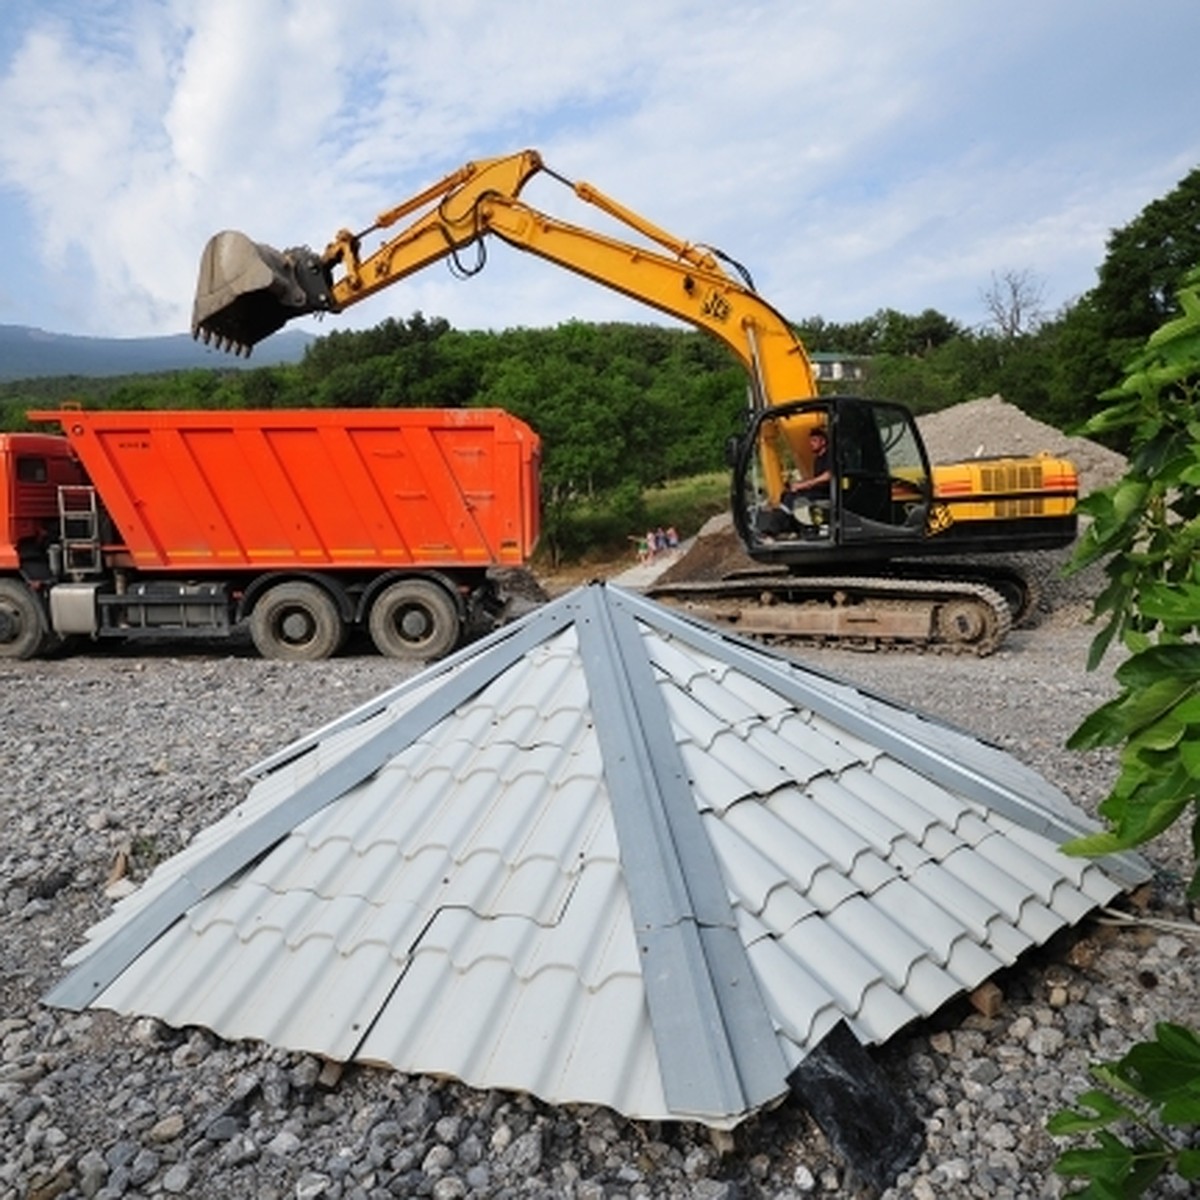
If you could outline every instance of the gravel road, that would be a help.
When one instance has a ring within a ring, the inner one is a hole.
[[[239,773],[268,752],[398,682],[406,668],[363,652],[309,666],[272,663],[223,648],[147,656],[110,651],[1,667],[0,830],[0,1198],[57,1196],[322,1197],[660,1197],[717,1200],[858,1195],[858,1187],[805,1114],[789,1103],[738,1128],[731,1148],[718,1148],[702,1127],[632,1123],[601,1109],[554,1109],[524,1097],[476,1092],[455,1083],[352,1067],[328,1087],[315,1060],[253,1044],[225,1044],[204,1033],[98,1013],[76,1015],[44,1008],[38,998],[61,974],[61,959],[108,906],[103,887],[115,857],[126,855],[135,880],[243,796]],[[1151,914],[1181,927],[1087,925],[999,979],[1005,1003],[988,1019],[962,1003],[894,1039],[877,1056],[899,1090],[910,1097],[927,1127],[927,1150],[887,1197],[1042,1197],[1064,1194],[1050,1167],[1056,1148],[1043,1131],[1045,1116],[1084,1087],[1089,1060],[1121,1052],[1159,1020],[1197,1017],[1197,926],[1189,925],[1180,882],[1189,861],[1182,837],[1152,851],[1158,875]],[[1012,750],[1092,808],[1113,775],[1109,756],[1066,753],[1061,743],[1083,714],[1111,693],[1108,672],[1082,672],[1089,631],[1070,607],[1049,614],[991,658],[806,650],[804,661],[955,721]]]

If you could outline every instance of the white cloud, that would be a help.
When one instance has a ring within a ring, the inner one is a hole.
[[[979,319],[979,294],[993,270],[1028,269],[1045,278],[1051,307],[1090,287],[1108,229],[1129,220],[1200,160],[1190,60],[1200,16],[1192,0],[1165,0],[1135,12],[1119,0],[1064,0],[1052,6],[924,0],[889,6],[863,0],[748,0],[735,9],[711,0],[613,0],[590,6],[553,0],[405,0],[135,0],[124,4],[53,1],[16,11],[0,41],[0,190],[23,200],[1,232],[12,262],[32,246],[39,271],[28,287],[0,290],[0,320],[85,332],[136,334],[186,328],[200,250],[210,234],[230,226],[277,245],[322,244],[342,225],[356,227],[466,161],[536,145],[555,169],[590,181],[677,235],[717,245],[749,266],[765,296],[791,315],[854,319],[881,307],[936,308],[967,322]],[[481,278],[460,285],[436,266],[335,320],[342,328],[420,309],[464,327],[549,324],[572,317],[654,319],[652,312],[499,247]],[[1156,45],[1156,88],[1116,86],[1133,37]],[[537,183],[527,195],[552,210],[603,228],[552,185]]]

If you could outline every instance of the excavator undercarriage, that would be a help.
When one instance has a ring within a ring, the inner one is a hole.
[[[971,579],[912,579],[865,576],[796,576],[781,572],[714,581],[685,581],[657,584],[648,589],[647,595],[683,609],[700,618],[764,641],[835,644],[864,648],[902,647],[986,656],[999,647],[1014,624],[1014,613],[999,590]]]

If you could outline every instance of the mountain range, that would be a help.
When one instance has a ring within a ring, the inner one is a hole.
[[[135,338],[103,338],[52,333],[26,326],[0,325],[0,382],[55,376],[111,376],[204,368],[258,367],[298,362],[314,337],[297,329],[281,331],[256,348],[252,359],[239,358],[207,347],[185,334]]]

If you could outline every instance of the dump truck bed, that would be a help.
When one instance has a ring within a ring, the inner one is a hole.
[[[538,536],[539,438],[529,426],[501,410],[410,410],[113,411],[47,410],[29,413],[33,420],[59,423],[118,531],[110,549],[139,568],[196,572],[296,568],[481,567],[524,563]]]

